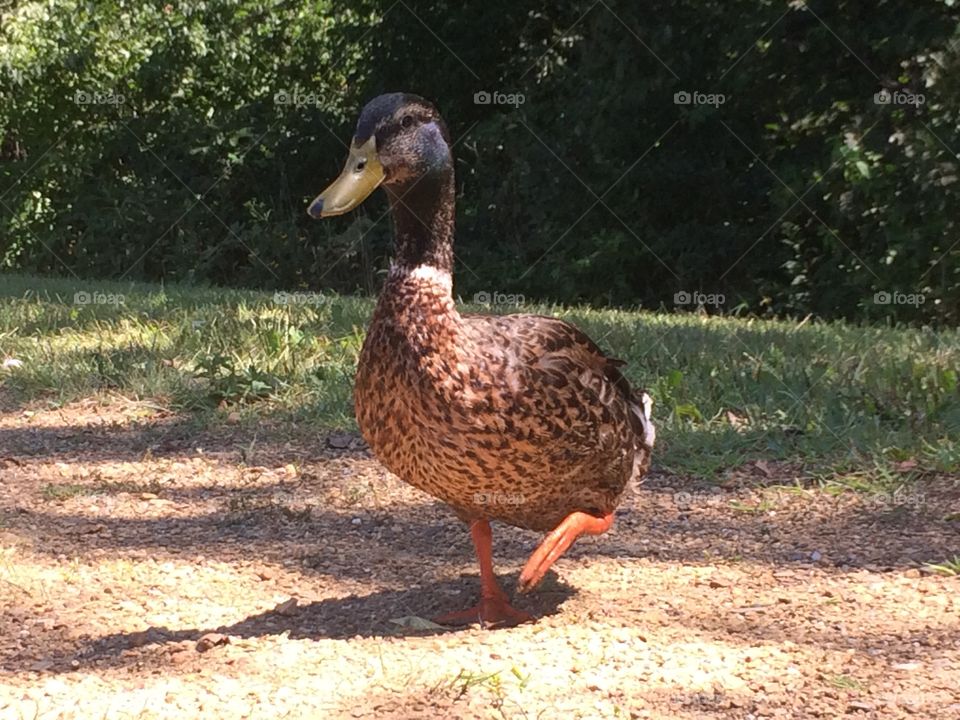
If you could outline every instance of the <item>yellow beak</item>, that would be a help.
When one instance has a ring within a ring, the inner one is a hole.
[[[384,181],[384,172],[377,156],[375,138],[372,136],[360,146],[355,141],[351,146],[345,166],[338,178],[318,196],[309,206],[308,213],[311,217],[322,218],[341,215],[355,208]]]

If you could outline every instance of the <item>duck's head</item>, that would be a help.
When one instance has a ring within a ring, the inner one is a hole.
[[[308,212],[314,219],[344,214],[355,208],[381,184],[401,186],[419,181],[430,174],[439,176],[453,168],[448,130],[433,104],[418,96],[402,93],[392,93],[379,96],[368,103],[360,115],[345,166],[339,177],[310,204]]]

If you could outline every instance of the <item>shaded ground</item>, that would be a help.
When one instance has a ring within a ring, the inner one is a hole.
[[[960,717],[960,579],[932,574],[925,565],[960,553],[960,480],[933,476],[908,493],[874,498],[792,487],[791,468],[760,463],[738,469],[720,489],[654,473],[644,487],[628,491],[611,534],[580,541],[533,596],[520,598],[517,605],[542,617],[538,623],[511,629],[417,630],[393,621],[462,608],[477,594],[476,569],[468,534],[448,510],[387,474],[350,435],[318,438],[294,427],[233,426],[200,432],[181,418],[122,401],[104,408],[93,402],[29,414],[10,404],[0,406],[0,717],[464,717],[493,718],[732,717]],[[539,537],[534,534],[495,526],[495,553],[508,590]]]

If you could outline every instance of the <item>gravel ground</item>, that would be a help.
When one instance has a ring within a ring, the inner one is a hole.
[[[183,419],[142,405],[85,403],[27,413],[7,401],[0,417],[0,718],[643,718],[838,718],[960,718],[960,578],[933,574],[925,565],[960,553],[960,478],[934,476],[895,498],[784,488],[797,477],[790,467],[758,462],[731,472],[720,488],[654,472],[644,487],[628,491],[610,534],[581,540],[533,595],[519,598],[516,606],[540,616],[538,623],[504,629],[430,629],[420,620],[473,602],[479,582],[467,531],[446,508],[400,482],[372,460],[359,439],[342,433],[320,438],[294,427],[232,425],[200,432]],[[495,556],[508,592],[539,536],[495,524]]]

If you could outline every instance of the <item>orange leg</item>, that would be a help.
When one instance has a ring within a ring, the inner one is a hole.
[[[460,625],[478,622],[484,626],[513,625],[534,620],[533,616],[515,609],[509,605],[506,595],[497,583],[493,568],[492,555],[492,536],[489,520],[483,519],[471,523],[471,534],[479,561],[481,577],[481,598],[477,605],[464,611],[450,613],[434,618],[434,622],[445,625]]]
[[[529,592],[539,583],[552,565],[573,543],[582,534],[597,535],[607,531],[613,525],[614,515],[612,511],[600,517],[578,511],[570,514],[552,531],[546,537],[527,562],[519,578],[518,589],[521,593]]]

